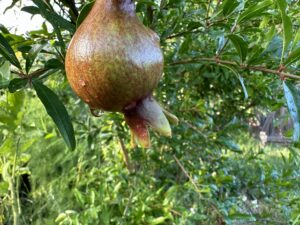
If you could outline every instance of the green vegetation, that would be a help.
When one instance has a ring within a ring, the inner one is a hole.
[[[180,119],[179,125],[172,126],[173,138],[161,137],[152,132],[151,137],[152,147],[148,149],[131,148],[129,130],[119,113],[105,113],[96,118],[91,115],[88,108],[70,89],[64,70],[64,59],[67,47],[76,29],[76,22],[83,20],[88,10],[86,1],[43,0],[31,0],[32,5],[19,9],[33,15],[40,14],[47,20],[39,30],[30,31],[25,35],[17,35],[9,32],[4,24],[0,25],[0,224],[32,225],[107,224],[139,225],[173,224],[192,225],[287,224],[300,225],[300,125],[299,112],[300,106],[298,84],[300,72],[300,10],[299,1],[272,0],[209,0],[205,1],[185,0],[137,1],[137,12],[143,23],[159,33],[165,56],[164,76],[155,92],[156,99]],[[294,130],[283,133],[294,142],[288,145],[264,145],[249,135],[249,121],[253,121],[258,111],[266,114],[284,106],[288,107],[294,126]],[[11,1],[14,7],[18,7],[20,0]],[[73,130],[77,141],[75,146]]]

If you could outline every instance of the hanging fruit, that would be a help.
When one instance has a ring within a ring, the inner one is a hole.
[[[73,90],[82,100],[88,104],[92,112],[98,110],[110,111],[123,113],[132,133],[132,144],[138,143],[143,147],[150,147],[150,139],[148,131],[148,125],[163,136],[171,136],[171,129],[165,114],[174,121],[178,121],[176,117],[169,113],[164,111],[153,97],[152,92],[157,85],[162,75],[163,69],[163,56],[159,42],[159,37],[153,31],[146,27],[140,22],[135,13],[135,6],[134,1],[128,0],[96,0],[93,7],[86,18],[79,27],[72,39],[66,57],[66,69],[67,77]]]

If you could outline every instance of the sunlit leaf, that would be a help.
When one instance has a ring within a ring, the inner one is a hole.
[[[286,60],[285,59],[284,65],[287,66],[299,60],[300,60],[300,45],[298,48],[291,52]]]
[[[2,196],[6,194],[7,194],[7,193],[9,189],[9,183],[7,182],[2,182],[4,181],[0,182],[0,196]]]
[[[223,137],[219,137],[221,138],[218,138],[217,142],[224,146],[228,149],[234,152],[238,153],[242,153],[242,151],[240,147],[230,138]]]
[[[281,61],[283,60],[284,54],[292,40],[293,34],[292,24],[291,20],[286,13],[287,4],[285,0],[276,0],[276,2],[280,10],[282,20],[283,28],[283,49],[282,54]]]
[[[300,27],[297,31],[293,41],[293,43],[291,47],[291,50],[295,50],[295,48],[300,47]]]
[[[238,0],[226,0],[222,3],[223,15],[226,16],[233,12],[239,4],[237,1]]]
[[[222,35],[217,38],[218,41],[216,53],[218,55],[220,52],[224,47],[227,39],[225,39],[224,35]]]
[[[8,86],[10,82],[11,81],[0,81],[0,89],[4,89],[9,87]]]
[[[0,78],[3,79],[3,78],[5,79],[9,79],[11,73],[10,71],[10,67],[11,65],[9,61],[5,61],[0,67]]]
[[[284,94],[291,117],[293,121],[294,128],[293,139],[295,142],[299,142],[300,140],[300,91],[291,83],[287,81],[285,81],[284,83],[283,81]]]
[[[248,92],[245,85],[244,80],[244,78],[243,77],[239,75],[238,78],[242,87],[244,93],[245,99],[245,100],[248,99],[249,95],[248,97]]]
[[[257,4],[254,4],[245,10],[238,18],[237,22],[240,23],[244,22],[250,19],[261,16],[263,12],[264,12],[268,9],[271,4],[272,6],[272,1],[268,0],[266,0],[262,2]]]

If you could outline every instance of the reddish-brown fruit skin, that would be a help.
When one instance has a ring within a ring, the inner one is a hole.
[[[140,22],[135,14],[134,2],[127,0],[96,0],[92,10],[77,30],[70,44],[66,57],[66,69],[67,77],[72,88],[80,98],[88,104],[92,109],[100,109],[108,111],[123,111],[125,107],[151,94],[153,90],[160,80],[163,69],[163,56],[159,44],[159,38],[154,32],[147,28]]]

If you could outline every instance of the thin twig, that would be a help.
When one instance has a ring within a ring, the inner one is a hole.
[[[198,29],[202,27],[196,27],[198,28],[193,28],[192,30],[185,31],[174,34],[167,37],[164,39],[171,39],[182,36],[187,34],[198,33],[203,33],[205,32],[200,29]]]
[[[194,187],[196,191],[200,196],[201,199],[209,203],[216,212],[217,212],[221,219],[223,216],[219,210],[218,208],[213,201],[207,198],[203,197],[202,198],[201,192],[197,185],[186,169],[184,167],[179,160],[174,154],[173,157],[175,161],[184,174],[190,181]]]
[[[128,152],[122,139],[118,133],[118,137],[121,149],[125,163],[126,166],[129,172],[129,173],[133,173],[134,172],[132,164],[131,165],[129,157]]]
[[[203,133],[195,126],[189,122],[185,120],[182,120],[183,124],[184,123],[190,128],[199,134],[202,138],[207,139],[207,136]]]
[[[261,222],[266,222],[278,224],[289,224],[285,221],[281,221],[269,219],[262,219],[256,218],[255,221],[245,221],[248,223],[256,223],[260,221]]]
[[[209,1],[207,9],[206,18],[207,19],[209,19],[209,13],[212,1],[210,0]]]
[[[125,209],[123,213],[123,218],[125,218],[126,217],[130,206],[132,202],[133,195],[133,191],[132,189],[129,197],[128,202],[126,205]]]
[[[239,64],[233,61],[222,60],[217,58],[213,58],[201,57],[202,58],[197,58],[185,60],[175,62],[168,64],[171,66],[177,65],[186,64],[200,63],[204,61],[209,61],[217,64],[226,65],[231,65],[239,67],[243,69],[246,69],[254,71],[258,71],[266,73],[269,73],[277,75],[281,78],[285,78],[300,79],[300,76],[295,74],[292,74],[287,72],[283,72],[279,70],[277,70],[269,69],[263,66],[250,66],[243,64]]]
[[[196,190],[196,191],[200,193],[200,191],[198,187],[191,176],[189,174],[181,163],[175,155],[173,155],[173,157],[176,162],[182,171],[185,175],[190,181],[193,185]]]

